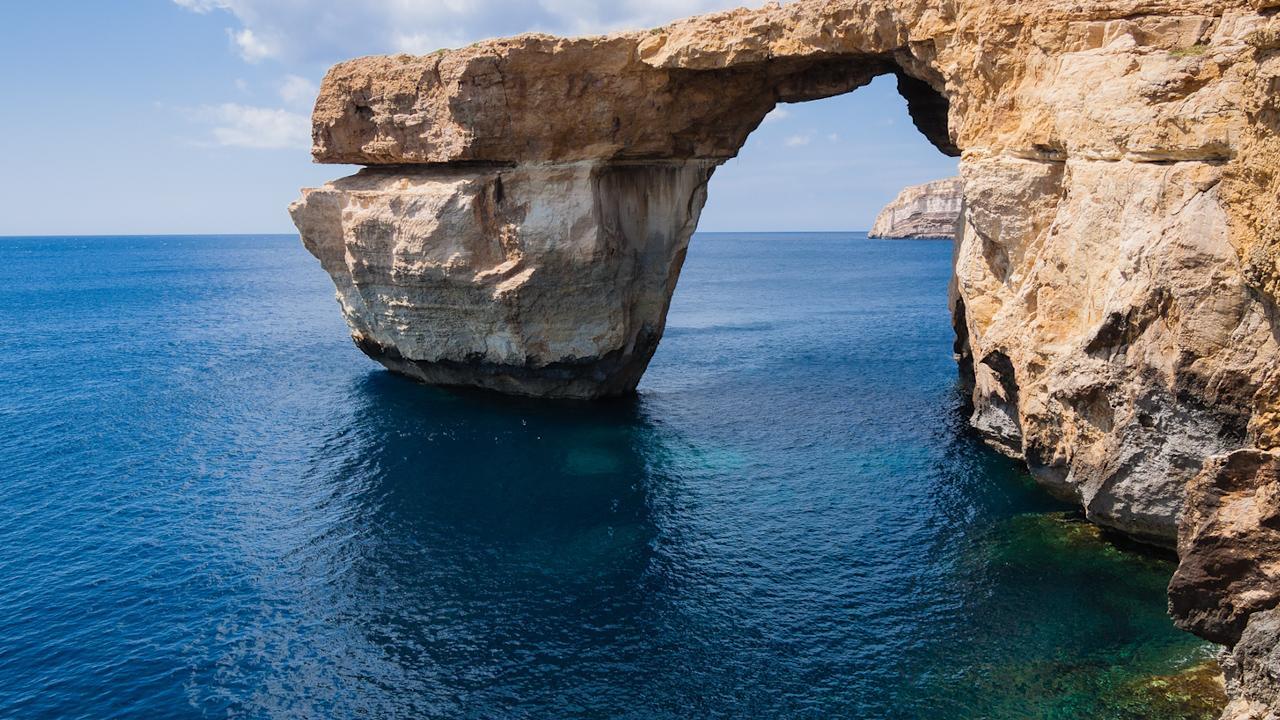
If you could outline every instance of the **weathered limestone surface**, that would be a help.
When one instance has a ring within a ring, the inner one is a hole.
[[[1209,459],[1200,474],[1189,484],[1187,504],[1179,540],[1180,564],[1170,586],[1170,607],[1182,626],[1225,645],[1236,644],[1253,614],[1280,606],[1280,453],[1243,450]]]
[[[393,370],[430,383],[475,386],[516,394],[577,398],[623,393],[636,387],[662,334],[667,310],[702,205],[713,164],[696,161],[644,165],[581,163],[500,167],[373,168],[306,193],[292,211],[307,246],[335,281],[341,306],[358,347]]]
[[[954,238],[963,208],[963,187],[960,178],[947,178],[904,188],[894,200],[885,207],[877,217],[868,235],[872,238],[897,239],[940,238]]]
[[[1233,641],[1217,624],[1243,629],[1236,696],[1264,709],[1269,704],[1260,652],[1271,625],[1255,623],[1275,602],[1240,601],[1231,582],[1217,589],[1191,570],[1229,564],[1235,547],[1260,568],[1275,560],[1267,540],[1218,543],[1200,516],[1205,477],[1222,477],[1219,458],[1280,448],[1280,0],[954,0],[803,0],[785,5],[707,15],[651,31],[569,40],[533,34],[430,55],[365,58],[335,66],[325,81],[313,116],[316,160],[384,166],[306,193],[292,211],[307,245],[329,271],[357,343],[390,368],[425,380],[546,396],[594,397],[631,391],[661,335],[666,308],[714,166],[731,157],[774,105],[853,91],[879,74],[894,73],[917,126],[942,151],[960,155],[965,208],[957,239],[952,301],[962,373],[973,392],[973,425],[999,450],[1023,459],[1046,489],[1080,504],[1091,519],[1149,541],[1173,545],[1181,527],[1191,605],[1173,605],[1182,622],[1208,636]],[[1244,536],[1270,526],[1242,524]]]
[[[1280,609],[1272,609],[1252,616],[1241,638],[1229,653],[1225,653],[1222,662],[1228,693],[1232,700],[1223,716],[1225,720],[1276,720],[1280,715],[1277,711],[1280,706]]]
[[[1170,610],[1179,626],[1232,648],[1222,659],[1232,701],[1225,718],[1275,718],[1280,706],[1280,452],[1242,450],[1208,459],[1201,472],[1189,485],[1179,540],[1180,565],[1170,585]]]

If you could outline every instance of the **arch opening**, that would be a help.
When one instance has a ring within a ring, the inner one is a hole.
[[[807,91],[786,96],[751,132],[736,155],[718,166],[709,184],[707,203],[698,222],[698,232],[751,231],[869,231],[878,213],[904,188],[955,176],[959,169],[946,125],[947,100],[926,84],[880,64],[874,76],[847,82],[851,74],[846,65],[836,81],[820,79],[835,68],[811,69],[793,74],[787,84],[792,88],[805,87]]]

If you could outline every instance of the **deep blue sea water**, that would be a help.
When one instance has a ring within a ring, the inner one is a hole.
[[[0,718],[1164,718],[1141,687],[1204,660],[1208,648],[1174,629],[1163,610],[1170,560],[1111,543],[1039,492],[1016,464],[986,449],[965,430],[946,305],[950,243],[867,241],[863,235],[701,235],[695,238],[664,341],[636,399],[599,405],[548,403],[421,387],[384,372],[352,347],[325,275],[294,237],[0,238]]]

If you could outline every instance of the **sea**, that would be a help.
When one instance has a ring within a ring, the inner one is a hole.
[[[1217,717],[1211,702],[1183,687],[1212,660],[1213,648],[1175,628],[1165,612],[1172,557],[1107,535],[1040,490],[1019,464],[988,449],[969,429],[954,360],[946,294],[952,250],[948,241],[872,241],[860,233],[695,235],[660,348],[635,397],[595,404],[528,400],[419,385],[386,372],[352,346],[326,274],[293,236],[49,237],[0,240],[0,718],[604,718],[1113,719]]]

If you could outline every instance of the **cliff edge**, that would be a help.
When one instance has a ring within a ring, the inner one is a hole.
[[[880,212],[867,236],[879,239],[908,239],[941,238],[954,239],[963,208],[963,184],[959,177],[938,180],[904,188],[895,199]]]

